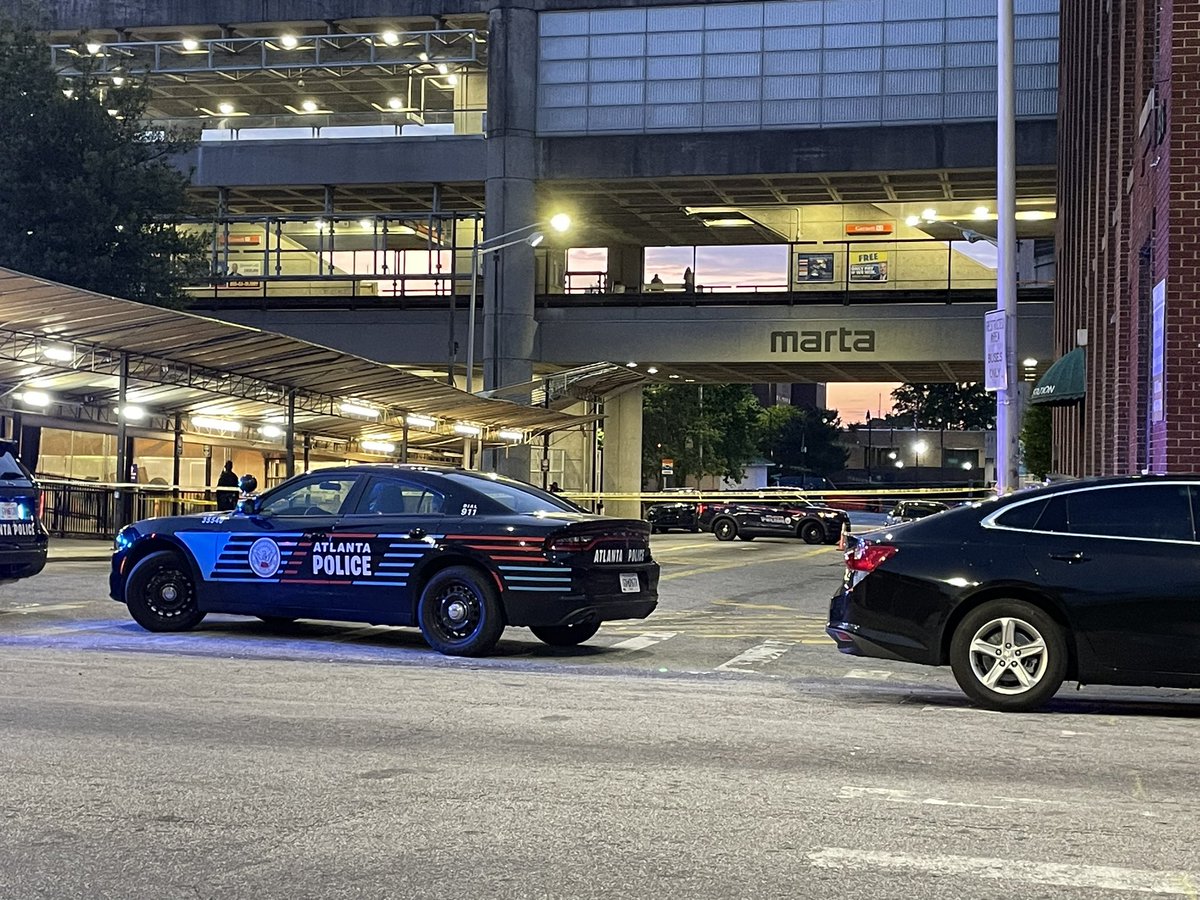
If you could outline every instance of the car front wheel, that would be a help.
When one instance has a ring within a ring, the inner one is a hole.
[[[131,615],[138,624],[151,632],[177,632],[193,629],[206,615],[198,608],[197,593],[189,566],[177,553],[169,551],[158,551],[149,554],[135,565],[129,575],[124,592],[125,601]]]
[[[1044,611],[1027,602],[1015,600],[993,600],[968,613],[955,631],[950,648],[950,663],[957,682],[966,695],[979,706],[1002,711],[1028,711],[1040,706],[1057,692],[1067,674],[1067,649],[1063,629]]]
[[[800,527],[799,535],[807,544],[818,544],[825,542],[825,532],[823,527],[817,522],[811,521]]]
[[[738,530],[735,522],[731,519],[727,518],[723,518],[714,523],[713,528],[713,533],[719,541],[732,541],[737,535]]]
[[[423,636],[432,648],[444,654],[460,656],[476,656],[485,654],[496,646],[505,626],[496,590],[483,573],[467,566],[453,566],[436,573],[422,591],[418,606],[418,623]]]
[[[577,645],[586,641],[596,634],[600,627],[599,621],[559,626],[529,626],[532,633],[540,640],[550,646],[565,647]]]

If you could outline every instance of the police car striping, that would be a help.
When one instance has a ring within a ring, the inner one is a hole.
[[[243,485],[246,495],[235,512],[144,520],[123,529],[117,537],[110,578],[110,596],[126,604],[133,618],[149,631],[183,631],[195,627],[208,612],[243,614],[273,621],[306,618],[418,626],[431,647],[453,656],[489,653],[507,625],[528,626],[539,639],[557,647],[578,644],[594,635],[603,621],[646,617],[656,608],[659,567],[650,554],[648,525],[638,520],[612,519],[588,513],[561,497],[511,479],[465,470],[423,466],[355,465],[301,475],[257,496],[250,477]]]

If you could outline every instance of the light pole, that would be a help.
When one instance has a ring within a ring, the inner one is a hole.
[[[997,393],[997,447],[996,460],[997,488],[1002,494],[1016,489],[1019,421],[1016,346],[1017,305],[1016,298],[1016,182],[1014,48],[1014,0],[997,0],[998,27],[997,32],[997,239],[998,243],[997,304],[1004,322],[1004,351],[1005,385]]]
[[[920,454],[924,453],[928,448],[927,442],[923,440],[919,440],[912,445],[912,449],[914,454],[915,470],[914,474],[915,484],[919,489],[920,463]]]
[[[474,356],[477,284],[480,257],[519,244],[528,244],[531,248],[536,247],[544,240],[544,234],[537,229],[548,226],[558,232],[564,232],[570,228],[571,222],[569,215],[559,213],[550,218],[547,222],[539,222],[479,241],[473,243],[471,257],[471,274],[468,310],[468,330],[466,356],[466,391],[473,394],[474,376]],[[524,232],[532,232],[523,237],[515,237]],[[494,242],[502,242],[489,246]]]

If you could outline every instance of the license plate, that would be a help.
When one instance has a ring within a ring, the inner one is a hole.
[[[619,575],[621,591],[625,593],[640,592],[640,585],[638,575],[634,573],[623,573]]]
[[[21,515],[20,504],[12,502],[4,502],[0,504],[0,519],[7,520],[19,520],[23,518]]]

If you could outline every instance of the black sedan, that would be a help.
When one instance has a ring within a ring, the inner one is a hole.
[[[819,505],[800,498],[744,500],[713,504],[701,504],[699,522],[701,527],[712,532],[720,541],[730,541],[736,538],[748,541],[758,537],[790,537],[799,538],[810,544],[837,543],[844,528],[849,527],[849,517],[845,511]]]
[[[44,568],[47,556],[48,534],[40,516],[42,495],[33,476],[17,456],[15,444],[0,440],[0,582],[17,580],[38,574]]]
[[[1069,482],[957,508],[855,541],[847,553],[843,588],[832,600],[827,631],[845,653],[938,666],[949,664],[960,687],[975,703],[998,710],[1030,710],[1048,700],[1067,678],[1081,683],[1200,687],[1200,546],[1195,525],[1200,518],[1200,478],[1141,476]]]
[[[886,525],[900,524],[929,516],[946,510],[951,507],[947,504],[939,501],[925,500],[900,500],[887,514]]]
[[[684,501],[680,500],[656,503],[648,507],[645,513],[645,518],[654,533],[660,533],[675,529],[685,530],[694,533],[700,530],[698,522],[698,504],[694,501]]]
[[[134,620],[150,631],[181,631],[193,628],[210,612],[252,615],[273,623],[307,618],[418,626],[431,647],[451,655],[482,655],[494,647],[506,625],[528,626],[541,641],[558,646],[574,645],[593,637],[603,620],[645,618],[656,608],[659,567],[651,558],[647,523],[585,514],[567,500],[517,481],[472,471],[417,466],[361,465],[326,469],[296,477],[259,496],[246,497],[235,512],[146,520],[118,533],[110,578],[110,596],[126,604]],[[243,480],[243,490],[254,491],[253,478]]]

